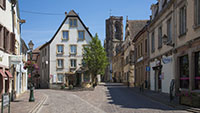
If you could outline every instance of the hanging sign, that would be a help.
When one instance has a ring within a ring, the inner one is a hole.
[[[164,64],[168,64],[168,63],[172,62],[172,57],[164,57],[163,56],[162,61]]]

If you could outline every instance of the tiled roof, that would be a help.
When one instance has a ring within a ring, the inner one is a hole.
[[[131,39],[133,39],[142,28],[146,25],[148,20],[128,20],[127,23],[128,26],[127,26],[129,29],[129,31]]]

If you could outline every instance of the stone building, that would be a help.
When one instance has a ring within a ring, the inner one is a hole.
[[[147,21],[148,20],[128,20],[128,19],[127,17],[125,32],[125,39],[122,45],[123,49],[123,55],[124,53],[123,58],[124,58],[123,71],[123,81],[126,85],[127,84],[131,86],[134,86],[135,84],[135,75],[134,58],[134,51],[135,53],[134,47],[134,43],[133,45],[132,41],[136,35],[145,25]]]
[[[66,12],[66,16],[64,20],[50,41],[43,45],[40,49],[42,56],[39,58],[41,59],[42,73],[40,78],[41,83],[41,87],[52,88],[60,88],[64,83],[66,86],[71,85],[78,86],[82,85],[83,82],[87,82],[90,83],[91,81],[91,75],[87,74],[84,73],[81,68],[82,67],[83,51],[84,53],[83,48],[88,45],[91,40],[92,40],[92,36],[90,32],[89,33],[89,28],[85,26],[85,25],[77,13],[73,10],[72,10],[67,14]]]
[[[103,80],[106,81],[112,81],[112,75],[113,71],[112,69],[113,61],[112,63],[113,59],[113,56],[117,55],[116,54],[116,47],[122,43],[123,39],[123,17],[121,16],[119,17],[115,16],[111,16],[110,18],[106,20],[106,38],[104,42],[104,47],[106,51],[109,62],[109,64],[105,70],[105,75]]]
[[[149,56],[148,51],[148,38],[147,25],[145,25],[137,34],[134,38],[133,41],[135,50],[134,54],[135,58],[134,57],[135,73],[135,86],[143,86],[144,88],[148,88],[150,79],[149,76],[149,71],[147,69],[149,65],[148,61]]]
[[[123,82],[123,66],[124,62],[123,53],[124,55],[122,45],[118,45],[116,48],[116,54],[117,55],[113,56],[112,62],[113,62],[112,66],[113,64],[112,69],[113,71],[112,76],[113,82],[121,82],[119,83]]]
[[[150,68],[151,66],[150,75],[150,89],[156,91],[164,92],[165,93],[169,93],[170,83],[174,78],[175,66],[173,50],[174,44],[176,40],[176,22],[175,13],[177,13],[173,10],[176,8],[174,4],[174,0],[161,0],[156,4],[151,5],[152,15],[151,22],[148,27],[149,27],[148,32],[149,32],[150,54]]]
[[[199,94],[200,87],[200,36],[200,27],[199,29],[200,23],[200,0],[175,0],[174,3],[176,7],[175,11],[176,15],[175,14],[176,25],[177,23],[175,32],[176,31],[174,47],[174,51],[175,57],[174,55],[175,61],[175,83],[176,91],[187,91],[195,94],[197,97],[192,96],[192,99],[188,100],[188,103],[180,102],[191,106],[200,107],[200,102],[199,104],[200,98],[199,99],[200,93]],[[191,103],[190,101],[194,101]]]

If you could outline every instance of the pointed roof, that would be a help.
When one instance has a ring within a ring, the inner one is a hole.
[[[129,31],[131,39],[133,39],[142,28],[146,25],[148,20],[127,20],[127,24],[126,22],[127,25],[125,26],[129,28]]]
[[[57,30],[53,37],[52,36],[51,40],[46,43],[42,46],[41,45],[40,50],[44,47],[49,44],[53,41],[55,37],[58,33],[63,25],[69,16],[70,17],[77,17],[78,19],[81,23],[92,39],[92,37],[93,37],[91,33],[90,34],[89,30],[85,25],[78,15],[74,10],[71,10],[66,16],[59,28]]]
[[[71,16],[78,16],[78,14],[73,10],[72,10],[66,15]]]

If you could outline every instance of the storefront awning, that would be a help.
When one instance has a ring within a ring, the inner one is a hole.
[[[7,70],[6,69],[6,74],[7,74],[9,78],[13,78],[12,74]]]
[[[7,78],[6,74],[4,73],[2,69],[0,69],[0,74],[5,78]]]

